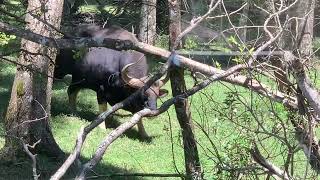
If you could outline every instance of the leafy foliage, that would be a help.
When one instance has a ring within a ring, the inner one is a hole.
[[[16,38],[16,36],[12,35],[7,35],[4,33],[0,32],[0,46],[3,46],[9,44],[11,40],[17,39]]]
[[[200,47],[199,41],[198,41],[196,36],[189,36],[185,39],[184,48],[188,50],[197,49]]]
[[[157,36],[156,40],[155,41],[155,46],[165,49],[169,49],[169,36],[167,35],[162,35],[160,36],[161,35]]]

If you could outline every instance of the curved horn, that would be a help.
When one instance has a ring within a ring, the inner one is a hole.
[[[128,64],[122,68],[121,72],[121,76],[123,81],[130,86],[134,88],[139,88],[143,87],[147,78],[148,77],[144,77],[139,79],[140,78],[135,78],[128,75],[128,68],[133,65],[137,63],[141,60],[144,55],[136,62]]]

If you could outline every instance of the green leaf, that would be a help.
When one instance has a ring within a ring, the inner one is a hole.
[[[10,41],[16,39],[16,36],[12,35],[7,35],[4,33],[0,32],[0,46],[3,46],[9,44]]]

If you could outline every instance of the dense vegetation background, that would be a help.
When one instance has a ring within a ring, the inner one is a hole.
[[[301,117],[297,114],[291,114],[283,104],[270,101],[270,99],[254,93],[249,89],[223,82],[217,81],[207,88],[189,98],[197,143],[202,167],[205,179],[264,179],[268,177],[268,170],[256,163],[250,153],[255,142],[259,148],[262,154],[275,165],[286,170],[292,177],[301,178],[316,178],[317,172],[314,168],[308,169],[308,159],[303,152],[296,138],[295,127],[291,126],[288,116]],[[185,173],[185,168],[181,130],[173,106],[166,112],[156,117],[144,119],[147,132],[151,135],[151,139],[140,139],[136,128],[132,128],[115,141],[104,156],[102,162],[90,172],[88,177],[125,179],[119,173],[127,174],[140,173],[159,173],[170,174]],[[221,69],[226,69],[232,65],[241,64],[247,57],[245,50],[251,51],[262,43],[261,29],[248,29],[245,44],[241,44],[239,40],[230,29],[230,23],[239,24],[241,20],[241,14],[229,17],[223,17],[218,20],[210,20],[202,24],[203,28],[194,31],[184,41],[182,52],[197,51],[208,52],[221,52],[229,56],[215,55],[211,56],[191,55],[191,57]],[[99,114],[95,91],[82,90],[79,96],[76,114],[72,111],[68,105],[67,89],[71,79],[67,77],[60,81],[54,82],[52,94],[51,120],[50,124],[55,139],[64,152],[71,153],[74,147],[77,135],[81,127],[89,124]],[[137,32],[139,25],[140,3],[133,1],[124,2],[120,1],[95,1],[91,0],[73,4],[68,1],[64,8],[62,31],[71,32],[75,25],[82,23],[93,23],[120,26],[130,31]],[[15,62],[17,58],[21,38],[0,32],[0,55],[13,62],[0,60],[0,136],[0,149],[4,146],[5,125],[4,118],[10,97],[11,89],[16,69]],[[103,138],[116,127],[130,118],[130,113],[120,110],[113,117],[112,127],[106,129],[96,128],[89,136],[84,145],[81,155],[81,161],[86,161],[92,157]],[[16,163],[1,163],[0,168],[0,178],[7,179],[32,179],[32,173],[31,160],[25,157],[17,157]],[[155,46],[167,49],[169,44],[167,3],[158,0],[157,19],[157,34]],[[39,153],[37,160],[40,179],[48,179],[55,172],[62,162]],[[318,74],[318,59],[317,52],[319,45],[317,26],[315,22],[314,31],[313,48],[315,52],[312,62],[308,67],[308,75],[312,78],[312,82],[315,87],[319,87]],[[27,9],[23,1],[7,0],[4,4],[0,4],[0,9],[22,17]],[[276,81],[256,72],[244,71],[238,73],[255,78],[268,85],[275,91],[278,89]],[[257,9],[252,8],[247,17],[252,25],[261,25],[265,20]],[[0,21],[23,28],[24,24],[4,14],[0,14]],[[232,12],[239,8],[242,2],[229,0],[224,2],[227,9]],[[217,38],[213,41],[207,42],[203,32],[216,33],[225,32],[225,36]],[[196,9],[198,14],[204,14],[207,10],[207,4],[200,0],[195,6],[190,8]],[[153,73],[163,64],[156,58],[149,58],[149,64]],[[193,87],[196,83],[190,72],[186,72],[185,78],[187,83],[187,88]],[[182,7],[182,14],[183,20],[189,22],[192,16],[188,11],[190,7]],[[64,178],[73,178],[78,171],[72,168]],[[132,176],[127,179],[164,179],[160,177],[138,177]],[[168,97],[158,100],[160,104],[171,97],[171,93]],[[240,52],[239,56],[229,55],[234,51]],[[166,84],[165,88],[170,89],[170,84]],[[255,2],[262,6],[264,2]],[[318,135],[320,131],[316,130],[314,134]],[[295,156],[289,157],[290,152]]]

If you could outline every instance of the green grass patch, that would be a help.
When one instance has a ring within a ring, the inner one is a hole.
[[[233,86],[227,83],[215,82],[207,88],[189,98],[191,112],[201,163],[206,179],[232,179],[237,175],[222,169],[244,168],[252,162],[249,152],[253,140],[260,141],[261,152],[266,156],[276,165],[282,169],[286,159],[287,149],[283,141],[260,132],[264,131],[274,133],[282,137],[285,133],[291,145],[297,145],[291,125],[286,119],[287,113],[281,104],[272,103],[267,99],[240,87]],[[136,126],[129,130],[114,142],[108,149],[101,162],[88,176],[118,173],[175,173],[179,172],[184,173],[184,164],[183,143],[181,139],[182,133],[173,106],[167,112],[153,118],[144,118],[144,124],[147,132],[151,136],[151,140],[144,140],[139,137]],[[95,119],[98,114],[98,109],[95,91],[87,90],[81,91],[79,95],[76,114],[73,114],[68,104],[67,89],[70,80],[70,76],[61,81],[55,82],[52,95],[51,128],[57,142],[64,152],[69,153],[73,150],[79,130]],[[4,146],[4,117],[9,100],[15,72],[15,67],[6,63],[0,62],[0,136],[0,148]],[[14,164],[0,164],[0,178],[5,179],[32,179],[31,161],[27,159],[23,159]],[[81,161],[86,162],[92,157],[101,142],[114,128],[102,129],[96,128],[88,137],[84,145],[81,156]],[[48,179],[62,163],[39,154],[38,159],[38,169],[41,175],[41,179]],[[88,5],[81,6],[78,13],[97,13],[106,12],[115,15],[115,6],[99,6],[90,1]],[[302,151],[298,149],[294,159],[294,175],[298,178],[303,178],[307,161]],[[0,51],[5,52],[16,47],[20,39],[1,34]],[[9,1],[9,6],[5,8],[19,15],[25,12],[20,1]],[[124,117],[129,113],[121,110],[110,121],[115,126],[127,121],[130,117]],[[262,82],[275,88],[275,83],[259,75],[241,71],[242,74],[262,79]],[[164,35],[157,38],[156,45],[168,49],[168,36]],[[187,71],[186,76],[186,87],[190,88],[195,84]],[[200,45],[192,38],[187,44],[190,49],[196,48]],[[76,175],[76,170],[72,168],[64,178],[71,179]],[[159,64],[150,61],[151,71],[157,69]],[[216,44],[212,49],[227,50],[222,48],[223,44]],[[244,179],[257,179],[249,174],[244,174]],[[9,22],[12,18],[0,17],[2,21]],[[159,100],[158,105],[171,97],[171,93],[167,98]],[[162,178],[129,178],[133,179],[164,179]],[[317,77],[316,70],[310,77]],[[313,171],[309,170],[308,177],[312,175]],[[170,91],[169,82],[165,87]],[[264,175],[256,178],[265,179]],[[316,46],[320,44],[317,39]],[[116,13],[122,14],[122,10]],[[251,109],[255,112],[252,115]],[[316,80],[316,85],[320,84]],[[263,128],[258,124],[263,124]]]
[[[224,179],[234,175],[225,172],[221,174],[217,171],[218,159],[214,149],[218,150],[222,162],[225,167],[239,168],[244,167],[252,161],[248,152],[251,145],[251,141],[257,138],[267,138],[262,141],[263,146],[271,148],[263,151],[266,155],[271,153],[273,162],[281,167],[284,163],[285,147],[283,143],[274,138],[261,135],[257,136],[244,127],[248,127],[259,130],[257,122],[263,122],[266,129],[271,131],[279,121],[271,110],[275,111],[281,120],[285,121],[286,114],[282,106],[278,104],[271,106],[269,101],[247,91],[246,89],[216,82],[208,88],[189,98],[196,135],[201,162],[207,179]],[[89,175],[117,173],[176,173],[176,167],[180,173],[184,173],[184,165],[183,144],[181,138],[181,131],[175,115],[175,111],[172,106],[169,111],[157,117],[144,120],[146,130],[152,137],[151,141],[145,141],[139,138],[137,128],[130,129],[110,146],[100,164]],[[70,78],[65,78],[65,82],[56,82],[53,89],[52,108],[52,118],[51,123],[54,136],[60,147],[67,153],[72,152],[77,135],[81,127],[88,125],[98,114],[98,110],[95,92],[88,90],[81,91],[78,98],[77,115],[72,114],[67,102],[67,88]],[[0,79],[0,109],[3,113],[8,101],[15,68],[5,64],[1,64]],[[83,162],[88,161],[96,151],[102,139],[106,137],[114,128],[103,129],[97,128],[89,136],[84,145],[81,156]],[[31,178],[31,169],[29,160],[25,160],[16,165],[4,165],[0,177]],[[48,179],[61,162],[56,162],[39,155],[39,163],[41,176]],[[304,172],[305,160],[303,153],[299,153],[296,157],[297,176]],[[129,117],[121,117],[129,113],[122,110],[112,119],[115,126],[126,121]],[[256,105],[252,108],[259,117],[254,119],[246,106]],[[186,75],[186,81],[189,88],[193,86],[193,79]],[[288,131],[293,144],[296,144],[288,121]],[[68,172],[66,178],[74,177],[75,170]],[[1,136],[0,146],[3,146],[4,140]],[[159,100],[159,104],[171,96]],[[162,179],[160,178],[136,178],[140,179]],[[170,89],[169,83],[165,88]],[[4,132],[3,126],[0,131]],[[27,169],[22,172],[23,168]]]

